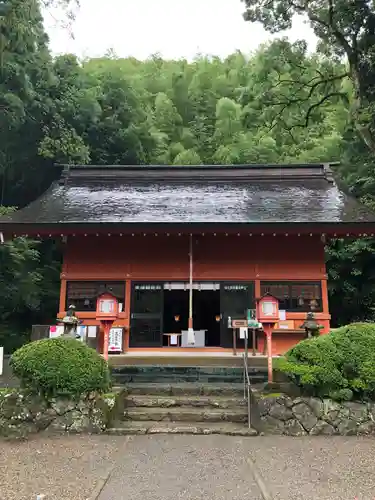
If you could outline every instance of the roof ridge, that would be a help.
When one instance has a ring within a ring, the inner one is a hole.
[[[118,170],[142,170],[146,169],[159,170],[178,170],[182,169],[201,170],[239,170],[256,168],[265,170],[272,169],[301,168],[301,169],[310,168],[331,168],[329,167],[339,165],[339,162],[302,163],[296,162],[294,163],[260,163],[238,164],[214,164],[192,165],[181,165],[151,164],[132,165],[124,164],[111,164],[107,165],[103,164],[59,164],[58,166],[63,167],[65,172],[69,172],[72,170],[79,170],[83,169],[88,170],[107,170],[111,169]]]
[[[176,181],[181,182],[197,180],[201,181],[232,182],[240,182],[248,180],[266,181],[270,180],[275,181],[306,179],[321,179],[332,183],[334,182],[330,167],[333,163],[322,163],[266,164],[217,165],[179,165],[175,166],[167,165],[64,165],[59,184],[67,184],[68,179],[101,180],[115,180],[126,179],[132,182],[145,180]]]
[[[130,227],[147,224],[183,224],[187,227],[191,224],[230,224],[247,225],[260,231],[271,225],[304,225],[301,233],[309,228],[332,224],[331,231],[343,234],[355,234],[358,223],[364,233],[375,232],[375,213],[341,191],[333,179],[330,162],[304,168],[236,168],[196,170],[182,168],[178,171],[171,169],[160,170],[138,169],[105,170],[101,169],[65,169],[65,177],[60,178],[60,186],[57,182],[39,198],[26,207],[14,213],[6,220],[0,218],[0,230],[17,233],[20,227],[29,227],[27,234],[42,228],[48,233],[64,234],[66,228],[74,234],[73,226],[82,228],[83,233],[99,233],[98,228],[112,225],[118,231],[130,232]]]

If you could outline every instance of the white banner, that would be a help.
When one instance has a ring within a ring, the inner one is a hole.
[[[50,326],[49,332],[49,336],[50,338],[54,338],[58,337],[62,335],[64,331],[64,326],[62,325],[52,325],[54,326]]]
[[[121,328],[113,328],[110,330],[109,337],[109,343],[108,352],[111,353],[115,353],[122,352],[123,336],[123,329]]]
[[[76,339],[78,340],[81,340],[82,342],[86,342],[87,332],[87,326],[83,325],[79,325],[78,327],[77,325],[77,336],[78,334],[80,338]]]

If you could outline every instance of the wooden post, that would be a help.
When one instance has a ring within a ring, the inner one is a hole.
[[[264,326],[267,342],[267,354],[268,376],[268,383],[272,383],[273,381],[273,369],[272,348],[272,325],[270,324],[265,325],[264,323],[263,328]]]
[[[61,278],[60,294],[59,301],[59,313],[64,313],[66,310],[66,303],[67,285],[67,281],[65,278]]]
[[[246,332],[244,341],[245,345],[245,350],[246,364],[248,361],[248,341],[249,333],[249,329],[248,327]]]
[[[256,356],[256,329],[254,328],[252,328],[252,355],[255,356]]]
[[[190,235],[189,244],[189,310],[188,329],[193,329],[193,246],[192,235]]]
[[[236,328],[232,328],[233,334],[233,354],[236,355],[237,355],[236,339],[236,335],[237,333]]]
[[[103,321],[103,355],[104,359],[108,361],[109,339],[109,336],[111,328],[114,322],[115,321]]]
[[[263,327],[264,333],[264,340],[263,351],[263,355],[266,355],[267,353],[267,337],[266,332]]]
[[[129,350],[130,338],[131,311],[131,289],[132,285],[131,280],[126,280],[125,291],[125,298],[124,307],[125,317],[123,347],[123,352],[127,352]]]

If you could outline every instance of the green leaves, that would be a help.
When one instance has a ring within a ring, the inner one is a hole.
[[[19,377],[23,386],[28,389],[47,397],[52,397],[62,394],[74,396],[78,396],[94,392],[107,392],[110,387],[110,374],[107,362],[95,350],[90,348],[85,344],[74,339],[60,337],[55,339],[44,339],[24,345],[13,354],[10,364],[15,375]]]
[[[374,324],[359,323],[345,326],[334,331],[329,334],[301,342],[289,351],[285,357],[277,361],[276,368],[286,374],[306,392],[322,397],[329,397],[339,400],[362,399],[375,399],[375,328]]]
[[[193,149],[188,149],[190,150],[184,150],[179,153],[175,158],[173,164],[176,165],[202,165],[202,161],[198,153]]]
[[[311,114],[315,114],[322,105],[341,99],[350,108],[350,119],[360,137],[370,151],[375,154],[374,88],[375,34],[374,36],[375,12],[373,2],[362,1],[349,3],[345,0],[332,0],[328,2],[317,0],[306,1],[302,0],[243,0],[246,6],[245,19],[252,22],[261,22],[268,31],[275,33],[290,28],[294,16],[299,15],[304,16],[318,38],[318,50],[323,56],[326,68],[316,70],[314,78],[307,80],[301,75],[299,81],[293,79],[299,88],[295,96],[287,99],[286,106],[291,108],[296,102],[308,107],[305,111],[306,127]],[[336,64],[345,57],[345,72],[333,74],[330,67],[331,63]],[[346,78],[350,79],[354,92],[354,96],[348,95],[346,87],[340,84]],[[305,65],[297,65],[299,69],[304,73],[306,69]],[[295,62],[292,56],[289,60],[293,66]],[[305,95],[300,95],[301,90]]]
[[[41,156],[62,164],[67,163],[86,164],[90,162],[90,155],[88,146],[85,145],[83,138],[78,135],[74,128],[72,128],[66,125],[63,120],[61,120],[51,124],[51,129],[47,126],[44,127],[43,131],[45,135],[41,141],[38,151],[39,155]]]

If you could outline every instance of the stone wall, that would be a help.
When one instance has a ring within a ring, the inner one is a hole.
[[[61,397],[51,399],[47,401],[40,397],[31,395],[18,390],[2,390],[0,392],[0,437],[8,437],[21,438],[33,433],[42,431],[63,432],[73,432],[78,433],[82,432],[99,433],[106,429],[111,419],[112,410],[115,405],[116,399],[114,395],[100,396],[93,394],[77,400],[73,400]]]
[[[21,438],[43,431],[51,432],[100,433],[113,426],[120,415],[124,413],[127,397],[126,391],[100,396],[93,394],[74,400],[61,397],[47,400],[16,389],[10,390],[0,389],[0,437]],[[251,423],[253,428],[260,433],[269,434],[282,434],[292,436],[315,435],[375,435],[375,403],[346,402],[340,404],[328,399],[300,397],[292,397],[282,394],[264,395],[254,394],[251,407],[252,419]]]
[[[12,370],[9,363],[10,362],[10,358],[9,354],[4,356],[3,365],[3,372],[0,376],[0,388],[5,387],[19,387],[19,382],[17,378],[13,375]]]
[[[252,425],[260,432],[275,434],[281,434],[293,436],[314,435],[375,435],[375,403],[344,402],[340,404],[328,399],[301,397],[294,398],[284,395],[265,395],[253,397],[252,409]]]

